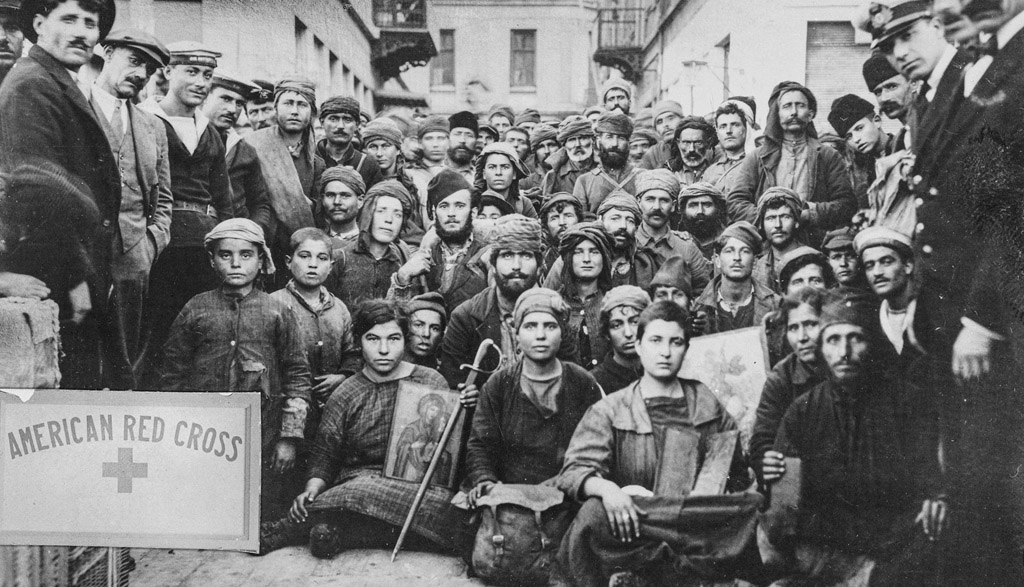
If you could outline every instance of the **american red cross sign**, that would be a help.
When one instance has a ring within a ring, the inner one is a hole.
[[[17,394],[0,391],[0,544],[20,544],[225,549],[255,552],[258,548],[260,457],[260,394],[166,393],[42,390]]]

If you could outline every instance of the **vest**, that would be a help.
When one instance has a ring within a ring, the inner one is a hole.
[[[90,99],[91,104],[111,146],[119,173],[121,189],[120,205],[118,219],[121,252],[127,253],[145,237],[147,232],[147,221],[136,155],[132,117],[130,111],[122,139],[118,142],[108,121],[102,110]],[[122,107],[131,108],[127,103]]]

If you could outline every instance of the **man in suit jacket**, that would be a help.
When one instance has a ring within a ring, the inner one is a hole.
[[[105,358],[108,363],[104,373],[104,385],[113,389],[133,389],[137,387],[132,365],[139,358],[143,308],[147,302],[150,272],[157,257],[169,243],[173,200],[171,187],[167,136],[162,122],[154,116],[137,108],[131,101],[146,84],[150,76],[169,61],[169,52],[158,39],[141,31],[125,29],[113,32],[104,42],[104,67],[90,89],[89,101],[108,138],[120,175],[120,204],[117,225],[113,236],[111,259],[112,286],[104,336]]]
[[[61,364],[63,386],[69,388],[97,388],[101,386],[100,369],[99,327],[109,285],[111,243],[117,224],[120,201],[120,184],[117,167],[107,137],[86,97],[76,83],[77,70],[90,59],[94,45],[109,33],[115,16],[114,0],[65,0],[48,9],[42,0],[25,0],[20,9],[19,18],[25,37],[35,45],[8,75],[0,89],[0,162],[9,169],[40,161],[52,163],[83,183],[100,214],[100,229],[90,254],[92,272],[57,301],[61,308],[61,337],[65,356]]]

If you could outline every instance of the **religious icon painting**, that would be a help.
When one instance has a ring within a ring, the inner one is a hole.
[[[418,483],[422,482],[450,418],[457,410],[460,394],[446,389],[435,389],[423,384],[401,381],[398,389],[385,458],[384,477]],[[465,413],[461,411],[441,452],[430,483],[453,491],[457,489],[456,473],[462,456],[459,449],[465,423]]]

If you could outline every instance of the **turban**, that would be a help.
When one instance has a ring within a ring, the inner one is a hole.
[[[515,170],[517,180],[522,179],[529,175],[530,171],[520,159],[516,151],[510,144],[503,142],[495,142],[483,148],[477,160],[478,169],[484,166],[488,156],[492,154],[499,154],[507,157]]]
[[[609,133],[619,135],[628,139],[632,135],[633,129],[633,123],[631,119],[620,112],[613,111],[603,113],[598,120],[595,129],[595,133]]]
[[[383,140],[396,147],[401,147],[403,137],[403,133],[393,119],[386,117],[372,120],[362,128],[361,134],[364,145],[368,145],[375,140]]]
[[[639,110],[633,117],[635,126],[639,128],[653,128],[653,123],[654,119],[653,114],[653,109],[649,107],[646,107]]]
[[[652,146],[657,144],[661,138],[653,129],[645,127],[635,127],[630,139],[630,144],[641,141],[646,141]]]
[[[820,265],[824,267],[829,267],[827,259],[821,252],[809,246],[803,245],[796,248],[784,254],[779,261],[780,264],[778,273],[780,282],[785,288],[785,285],[796,271],[798,266],[802,266],[801,261],[808,258],[812,258]]]
[[[635,308],[639,311],[643,311],[652,302],[649,294],[639,287],[631,285],[623,285],[613,288],[604,295],[601,303],[600,314],[606,316],[617,307],[624,306]]]
[[[666,191],[675,202],[680,190],[680,183],[675,174],[670,170],[666,168],[658,168],[660,169],[646,170],[641,172],[636,179],[636,198],[639,199],[645,192],[656,189]]]
[[[565,264],[570,265],[567,255],[572,255],[575,249],[582,241],[587,240],[593,242],[599,249],[603,257],[605,270],[610,270],[611,252],[613,241],[612,237],[600,221],[581,222],[567,228],[560,238],[558,248],[559,255],[565,258]]]
[[[315,86],[314,82],[305,77],[295,74],[285,77],[275,85],[274,96],[275,105],[284,92],[293,92],[299,94],[309,103],[310,107],[314,114],[316,113],[316,103]]]
[[[692,295],[691,275],[685,260],[680,256],[674,256],[666,260],[650,282],[649,286],[649,290],[653,293],[657,287],[673,287],[685,293],[689,299]]]
[[[913,255],[912,239],[904,234],[890,228],[881,226],[871,226],[857,233],[853,240],[854,247],[859,256],[865,250],[872,247],[883,246],[897,251],[906,259],[911,259]]]
[[[737,107],[741,105],[741,109],[745,112],[749,111],[748,121],[751,126],[756,127],[756,102],[753,97],[747,96],[732,96],[727,99],[725,103],[737,103]]]
[[[603,106],[599,105],[595,105],[587,108],[583,111],[582,115],[586,118],[593,114],[602,114],[608,112]]]
[[[758,231],[752,224],[747,221],[737,221],[725,228],[716,240],[716,244],[723,247],[730,238],[734,238],[739,240],[751,248],[755,256],[760,254],[763,246],[761,236]]]
[[[853,248],[854,238],[850,228],[841,228],[829,232],[825,235],[820,249],[829,251],[840,250],[846,248]]]
[[[219,223],[204,237],[204,247],[208,250],[212,250],[213,243],[221,239],[232,238],[246,241],[258,245],[262,256],[262,268],[265,274],[269,275],[274,273],[275,269],[270,250],[266,244],[263,229],[252,220],[241,218],[232,218]]]
[[[608,92],[614,89],[621,89],[627,96],[627,98],[631,98],[632,92],[629,84],[626,80],[619,78],[614,78],[606,81],[601,90],[601,100],[604,101],[607,97]]]
[[[513,319],[516,330],[520,327],[525,316],[531,313],[538,312],[546,313],[554,317],[562,325],[568,320],[569,309],[558,292],[545,288],[531,288],[522,293],[517,300],[513,310]]]
[[[537,110],[530,108],[525,109],[516,116],[513,122],[513,126],[519,126],[523,123],[540,123],[541,119],[539,112]]]
[[[539,124],[534,127],[530,134],[530,141],[531,149],[535,151],[544,141],[551,140],[557,140],[558,131],[552,126],[545,124]]]
[[[520,214],[513,214],[502,217],[495,221],[494,230],[492,234],[492,246],[494,251],[519,251],[537,253],[542,251],[542,229],[539,220],[528,218]]]
[[[639,223],[642,216],[642,212],[635,196],[629,194],[621,190],[615,190],[609,194],[599,206],[597,212],[597,216],[600,217],[610,210],[614,209],[618,209],[631,212]]]
[[[819,320],[819,332],[823,332],[828,326],[839,324],[850,324],[861,327],[876,334],[880,329],[877,304],[872,301],[872,294],[851,288],[841,288],[829,294],[823,304]]]
[[[559,126],[557,137],[558,142],[563,145],[571,138],[579,136],[594,136],[594,132],[593,127],[589,120],[582,116],[569,116]]]
[[[340,181],[358,196],[362,196],[366,194],[366,186],[360,174],[349,166],[338,165],[326,169],[320,176],[317,192],[322,195],[325,187],[330,183],[334,181]]]
[[[665,114],[670,113],[675,114],[681,118],[683,117],[682,106],[677,102],[669,100],[665,100],[656,104],[653,109],[653,121],[656,126],[659,118]]]
[[[358,101],[351,97],[345,96],[335,96],[328,99],[321,105],[319,117],[321,121],[327,116],[331,114],[347,114],[358,121],[361,111],[360,105]]]
[[[459,173],[451,169],[445,168],[436,175],[428,182],[427,189],[427,210],[430,217],[433,218],[433,211],[436,206],[446,198],[455,193],[462,190],[471,190],[472,188],[468,181]]]
[[[726,201],[724,193],[714,185],[708,182],[699,182],[687,185],[682,187],[678,199],[681,204],[685,206],[685,202],[690,198],[708,196],[713,198],[720,212],[725,212]]]
[[[432,132],[442,132],[447,135],[450,134],[449,120],[441,116],[430,116],[421,121],[417,134],[418,139],[422,140],[425,135]]]
[[[514,122],[515,118],[514,112],[510,106],[497,104],[492,106],[488,113],[487,118],[489,122],[494,116],[501,116],[507,119],[510,124]]]
[[[479,133],[479,123],[477,117],[473,113],[466,111],[460,111],[448,117],[449,129],[464,128],[471,130],[475,135]]]
[[[778,83],[771,93],[769,100],[769,111],[766,121],[765,137],[781,145],[783,138],[783,132],[780,119],[778,102],[782,95],[791,91],[801,92],[807,98],[809,109],[815,112],[819,111],[816,98],[810,90],[801,84],[791,81],[786,81]],[[817,132],[812,122],[806,128],[806,135],[817,138]]]
[[[866,100],[854,94],[847,94],[833,101],[828,118],[829,122],[840,138],[844,138],[851,128],[863,118],[874,114],[874,106]]]
[[[421,310],[430,310],[439,314],[442,319],[442,329],[447,319],[447,313],[444,298],[439,292],[429,292],[413,297],[407,304],[406,310],[410,315],[415,312]]]
[[[560,203],[565,203],[570,204],[576,209],[578,218],[582,220],[583,214],[581,202],[571,194],[567,192],[556,192],[549,197],[543,204],[538,212],[540,218],[542,222],[546,222],[546,215],[551,211]]]
[[[804,208],[804,204],[796,192],[788,188],[777,186],[766,189],[758,199],[756,210],[756,226],[763,227],[764,216],[770,203],[774,209],[779,206],[779,200],[782,200],[782,204],[789,206],[798,220],[800,213]]]
[[[886,57],[882,54],[876,52],[871,55],[867,61],[863,64],[862,72],[868,90],[873,93],[880,84],[892,78],[900,75],[900,73],[894,69]]]

